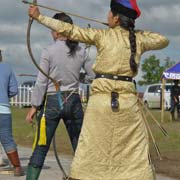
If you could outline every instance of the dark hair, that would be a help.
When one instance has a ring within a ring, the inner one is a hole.
[[[76,53],[76,49],[77,51],[78,45],[79,43],[77,41],[73,41],[68,39],[66,40],[66,44],[70,50],[68,53],[69,56],[74,56]],[[70,16],[69,16],[64,13],[58,13],[54,15],[53,18],[59,20],[64,21],[62,22],[66,22],[72,24],[73,24],[73,22]]]
[[[113,16],[114,16],[118,15],[120,19],[120,26],[129,31],[129,37],[131,50],[130,63],[130,67],[133,72],[133,73],[137,73],[137,69],[138,67],[136,61],[135,63],[136,47],[136,41],[135,28],[134,30],[135,26],[135,20],[133,19],[128,17],[121,14],[120,14],[112,9],[111,9]]]

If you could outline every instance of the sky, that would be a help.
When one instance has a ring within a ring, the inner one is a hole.
[[[26,41],[26,35],[28,20],[28,5],[21,2],[21,0],[0,0],[0,49],[3,49],[2,56],[3,54],[3,60],[11,65],[20,84],[25,78],[18,75],[22,74],[37,74],[37,70],[32,63],[27,50]],[[139,7],[141,10],[141,16],[136,21],[136,29],[141,29],[154,31],[165,35],[170,41],[169,46],[163,50],[153,51],[144,54],[141,58],[141,63],[147,57],[151,55],[156,55],[156,57],[163,61],[167,57],[176,62],[180,60],[180,12],[180,0],[137,0]],[[38,3],[44,5],[65,11],[100,20],[106,22],[107,16],[109,9],[110,0],[96,1],[98,0],[68,0],[64,1],[56,0],[38,0]],[[35,22],[32,27],[31,42],[33,52],[36,59],[39,62],[42,49],[53,42],[49,29]],[[107,28],[101,25],[77,18],[72,17],[74,22],[80,26],[85,27],[90,23],[92,27],[99,28]],[[41,11],[44,15],[53,16],[55,12],[47,10],[41,9]],[[96,50],[93,46],[90,51],[90,55],[93,60],[96,56]],[[141,69],[136,78],[138,81],[142,75]],[[32,79],[29,76],[28,79]]]

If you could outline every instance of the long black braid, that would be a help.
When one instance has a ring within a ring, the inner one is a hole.
[[[136,62],[135,63],[136,48],[136,37],[134,27],[129,27],[129,37],[131,49],[130,64],[130,66],[133,72],[136,73],[137,71],[137,67],[138,69]]]
[[[74,56],[76,53],[76,49],[77,51],[78,45],[79,43],[77,41],[73,41],[68,39],[66,41],[66,45],[68,46],[69,50],[68,55],[70,56]],[[59,20],[64,21],[62,22],[66,22],[72,24],[73,24],[73,22],[70,16],[69,16],[64,13],[58,13],[54,15],[53,18]]]
[[[135,27],[135,23],[134,19],[132,19],[123,15],[120,14],[115,11],[114,12],[111,8],[111,10],[114,16],[118,15],[120,19],[120,26],[125,29],[129,31],[130,48],[131,48],[130,65],[130,67],[133,72],[133,73],[137,73],[137,70],[138,66],[136,62],[135,63],[136,49],[136,42]]]

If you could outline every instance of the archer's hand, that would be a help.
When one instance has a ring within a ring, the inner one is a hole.
[[[36,6],[31,5],[29,8],[29,16],[33,18],[34,19],[38,19],[38,18],[40,14],[39,8]]]
[[[29,123],[33,123],[33,118],[37,110],[35,107],[32,107],[29,111],[26,117],[26,121]]]

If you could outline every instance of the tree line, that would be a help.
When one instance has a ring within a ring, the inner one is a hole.
[[[173,61],[168,57],[166,57],[163,61],[159,59],[154,55],[150,55],[149,57],[144,60],[141,66],[141,70],[143,73],[141,80],[138,81],[138,85],[143,86],[141,85],[146,85],[150,84],[159,83],[161,80],[162,73],[167,69],[174,65],[175,63],[175,61]]]

